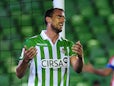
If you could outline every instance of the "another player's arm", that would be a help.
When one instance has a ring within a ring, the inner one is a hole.
[[[21,59],[16,69],[16,74],[18,78],[22,78],[24,76],[27,69],[29,65],[29,61],[33,59],[33,57],[36,55],[37,51],[36,53],[36,48],[33,47],[29,48],[27,51],[25,47],[24,49],[23,54],[24,57],[22,61]]]
[[[78,42],[75,42],[77,43],[72,46],[72,51],[76,53],[78,55],[75,55],[71,56],[70,61],[71,64],[74,70],[78,73],[80,73],[82,70],[84,62],[83,57],[83,49],[81,44],[78,40]]]
[[[103,76],[107,76],[110,75],[113,70],[110,68],[106,68],[102,69],[93,69],[93,73]]]
[[[86,64],[84,64],[83,71],[84,72],[88,72],[92,73],[103,76],[107,76],[110,75],[113,71],[113,69],[109,67],[110,68],[103,68],[99,69],[101,68],[98,69],[93,67],[94,66],[90,63]]]

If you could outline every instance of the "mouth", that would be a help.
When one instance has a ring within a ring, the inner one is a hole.
[[[59,26],[62,27],[63,27],[63,23],[60,23]]]

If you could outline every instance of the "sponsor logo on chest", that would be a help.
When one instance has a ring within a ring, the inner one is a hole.
[[[43,59],[41,60],[41,64],[42,68],[67,68],[68,66],[68,57],[64,57],[63,59]]]

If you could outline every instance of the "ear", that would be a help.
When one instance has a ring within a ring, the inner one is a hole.
[[[52,21],[50,17],[46,17],[47,24],[48,23],[50,23]]]

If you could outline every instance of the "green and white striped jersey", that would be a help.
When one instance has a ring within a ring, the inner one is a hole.
[[[40,35],[35,36],[26,40],[25,44],[27,47],[28,48],[32,46],[36,47],[37,51],[37,55],[35,56],[33,60],[31,60],[30,65],[30,73],[28,82],[28,86],[69,86],[69,68],[70,64],[69,55],[70,57],[73,53],[71,49],[71,48],[73,44],[73,43],[67,40],[62,38],[63,37],[59,37],[55,44],[52,43],[50,39],[46,36],[45,32],[44,31],[46,30],[43,30]],[[23,56],[20,57],[23,58]]]

